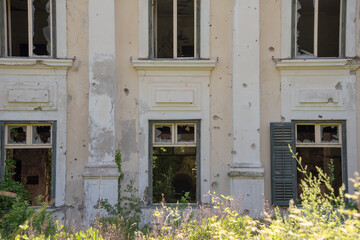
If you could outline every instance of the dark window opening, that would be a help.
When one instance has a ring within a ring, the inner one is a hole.
[[[29,200],[31,205],[34,206],[38,205],[36,200],[38,196],[43,196],[45,202],[50,202],[51,198],[51,184],[52,154],[52,150],[48,148],[43,148],[39,149],[33,148],[27,149],[7,149],[7,157],[15,160],[16,162],[15,172],[14,179],[22,184],[30,193],[30,198]]]
[[[340,195],[339,194],[339,189],[342,185],[342,169],[341,148],[319,147],[312,147],[306,148],[307,147],[296,148],[298,156],[302,158],[302,165],[307,167],[307,171],[308,175],[311,172],[313,176],[318,176],[318,170],[315,168],[318,167],[328,176],[332,176],[333,178],[331,184],[335,191],[336,196]],[[298,197],[300,200],[300,195],[302,191],[300,184],[301,180],[305,177],[302,173],[298,172],[297,176],[298,190]],[[322,183],[321,188],[322,193],[329,193],[327,187]],[[335,171],[331,172],[332,166],[332,164]]]
[[[6,1],[4,15],[5,13],[6,29],[7,38],[6,41],[7,56],[23,57],[42,56],[50,56],[52,53],[52,33],[51,29],[52,21],[52,5],[51,0],[12,0],[10,1]],[[28,7],[31,3],[31,8]]]
[[[296,0],[295,13],[295,20],[296,26],[295,33],[295,49],[297,57],[340,57],[343,53],[341,47],[344,43],[341,37],[343,35],[342,22],[344,18],[343,14],[341,14],[342,10],[343,1],[339,0],[320,0],[316,1],[312,0]]]
[[[180,0],[176,1],[172,0],[155,0],[154,17],[153,23],[155,27],[155,31],[153,35],[155,50],[155,58],[191,58],[195,57],[196,27],[196,17],[195,10],[196,0]]]
[[[188,196],[188,201],[192,203],[196,203],[196,179],[197,175],[196,164],[196,147],[153,147],[153,203],[161,203],[163,195],[166,203],[175,203]]]

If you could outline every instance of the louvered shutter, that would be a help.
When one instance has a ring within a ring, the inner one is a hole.
[[[296,149],[295,148],[295,124],[290,122],[286,122],[282,123],[270,123],[271,135],[271,172],[272,194],[272,204],[282,206],[288,206],[290,198],[296,200],[297,190],[297,176],[296,161],[293,157],[288,148],[289,143],[295,153]]]

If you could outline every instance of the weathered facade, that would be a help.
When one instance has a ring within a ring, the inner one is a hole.
[[[119,173],[114,151],[120,150],[122,157],[121,167],[124,174],[121,189],[132,180],[144,202],[143,211],[147,221],[162,192],[169,202],[176,201],[187,193],[189,202],[209,202],[208,192],[230,195],[239,200],[243,211],[258,217],[267,201],[272,205],[286,206],[290,198],[297,198],[301,191],[298,186],[301,176],[296,173],[296,164],[288,150],[288,144],[298,151],[312,172],[317,165],[329,173],[329,164],[333,166],[334,186],[346,185],[348,191],[353,191],[347,179],[360,168],[360,125],[359,64],[360,1],[356,0],[72,0],[0,0],[0,77],[1,177],[4,173],[5,159],[12,158],[17,162],[17,177],[34,196],[40,194],[49,199],[56,198],[54,206],[57,216],[64,220],[80,219],[85,222],[98,212],[94,207],[99,198],[106,198],[112,203],[117,202]]]

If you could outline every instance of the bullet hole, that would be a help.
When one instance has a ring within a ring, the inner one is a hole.
[[[124,88],[124,92],[127,97],[129,93],[129,89],[128,88]]]
[[[251,146],[251,147],[254,151],[256,148],[256,144],[253,143]]]
[[[214,115],[213,118],[213,120],[222,120],[222,118],[217,115]]]
[[[269,50],[270,52],[274,52],[275,48],[271,46],[270,45]]]
[[[342,86],[341,82],[338,82],[335,87],[336,90],[342,90]]]
[[[244,88],[247,88],[248,85],[245,83],[243,85]]]
[[[323,118],[323,116],[321,115],[318,116],[319,118]]]

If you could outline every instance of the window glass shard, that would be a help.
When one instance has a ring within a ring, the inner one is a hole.
[[[8,126],[8,133],[7,140],[7,144],[26,144],[27,135],[26,128],[27,130],[26,126]]]
[[[178,0],[177,3],[177,12],[178,10],[177,19],[177,57],[194,57],[194,4],[194,0]]]
[[[335,126],[321,126],[321,142],[324,143],[339,143],[339,131],[338,126],[334,125]]]
[[[297,125],[297,143],[315,143],[315,125]]]
[[[51,127],[49,126],[33,126],[32,134],[33,132],[32,143],[35,144],[50,144],[51,142]]]
[[[156,32],[156,58],[173,58],[173,0],[156,0],[156,16],[155,20]]]
[[[338,57],[339,55],[340,28],[340,20],[341,0],[319,0],[319,6],[318,29],[318,57]]]
[[[189,124],[185,125],[177,125],[177,142],[195,142],[195,128],[193,124]]]
[[[40,56],[46,56],[51,54],[50,47],[51,49],[50,38],[50,16],[51,18],[50,9],[50,0],[33,0],[33,54]]]
[[[172,129],[171,125],[155,125],[155,133],[154,131],[155,137],[155,142],[158,143],[162,143],[166,142],[171,143],[172,141]]]
[[[297,11],[297,36],[296,45],[297,56],[314,56],[314,4],[313,0],[298,0]]]

